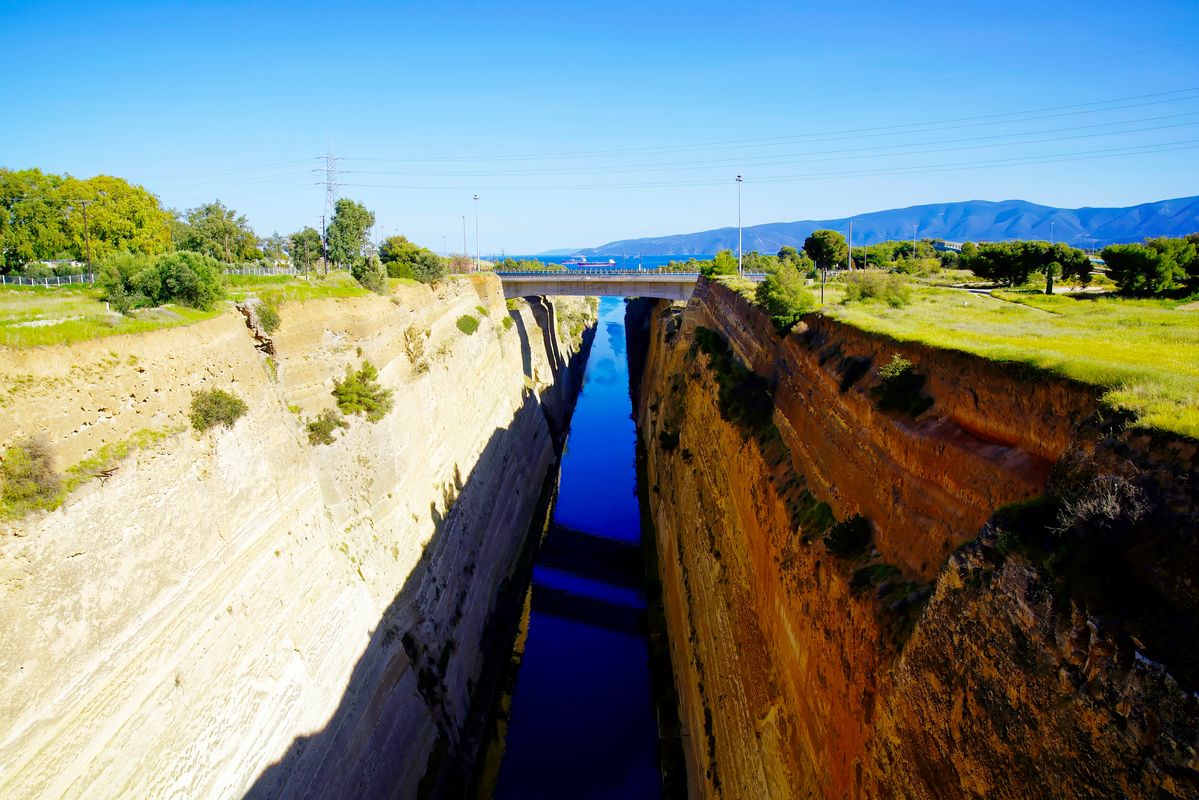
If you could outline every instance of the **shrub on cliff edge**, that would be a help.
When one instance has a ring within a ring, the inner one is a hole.
[[[36,508],[53,508],[57,503],[61,489],[61,477],[54,471],[49,447],[45,441],[39,438],[28,438],[16,442],[6,450],[0,463],[0,495],[8,515],[19,516]]]
[[[364,361],[359,370],[355,371],[347,367],[345,380],[334,382],[333,394],[342,413],[349,414],[365,414],[369,422],[376,422],[382,419],[393,407],[392,391],[381,387],[377,382],[378,370],[368,361]]]
[[[193,428],[202,433],[219,424],[229,428],[248,410],[246,403],[231,393],[218,389],[194,391],[191,404],[190,418]]]
[[[806,282],[798,266],[790,261],[785,261],[769,267],[766,275],[755,291],[756,301],[767,311],[771,318],[777,333],[784,335],[795,325],[804,314],[812,310],[816,305],[815,296],[806,288]]]
[[[386,294],[388,290],[388,284],[387,280],[388,274],[378,256],[373,255],[367,259],[355,262],[351,266],[351,275],[363,287],[378,294]]]
[[[893,410],[908,414],[913,417],[919,416],[933,404],[933,399],[925,396],[922,391],[927,377],[916,372],[914,364],[895,353],[890,362],[879,369],[880,385],[872,391],[878,402],[879,409],[884,411]]]
[[[348,428],[348,423],[335,411],[331,409],[326,409],[315,419],[307,422],[306,428],[310,445],[331,444],[335,441],[333,434],[337,428]]]

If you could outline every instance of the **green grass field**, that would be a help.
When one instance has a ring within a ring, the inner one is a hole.
[[[133,316],[123,316],[107,309],[101,289],[93,286],[68,285],[57,287],[15,286],[0,287],[0,346],[23,348],[61,344],[116,335],[139,333],[191,324],[215,317],[228,308],[227,302],[218,303],[212,310],[206,311],[175,304],[135,311]],[[226,276],[227,297],[236,302],[254,294],[275,305],[324,298],[352,297],[370,294],[345,272],[334,272],[327,276],[306,280],[292,276]],[[415,282],[402,279],[390,279],[392,287]]]
[[[904,340],[975,354],[995,361],[1029,365],[1103,388],[1102,400],[1111,407],[1132,411],[1139,425],[1173,432],[1199,439],[1199,312],[1178,309],[1179,301],[1079,298],[1023,292],[996,292],[994,297],[931,287],[914,287],[912,304],[897,309],[878,303],[840,304],[838,295],[827,295],[823,313],[859,328]]]
[[[160,308],[140,310],[135,316],[126,317],[107,310],[102,293],[93,287],[5,287],[0,290],[0,346],[19,348],[63,344],[83,340],[187,325],[214,317],[223,311],[220,306],[208,312],[171,303]]]
[[[345,271],[335,271],[326,276],[314,277],[308,280],[294,276],[278,276],[226,275],[229,297],[235,300],[242,300],[251,295],[255,295],[267,302],[278,304],[316,299],[363,296],[371,293],[359,284]]]

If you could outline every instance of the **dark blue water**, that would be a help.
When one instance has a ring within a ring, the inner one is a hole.
[[[495,796],[505,800],[536,798],[657,798],[662,793],[656,753],[657,730],[651,695],[641,578],[640,530],[635,467],[635,429],[632,421],[625,348],[624,303],[618,298],[601,298],[597,330],[562,462],[560,490],[551,525],[534,565],[527,638],[513,693],[505,746]]]

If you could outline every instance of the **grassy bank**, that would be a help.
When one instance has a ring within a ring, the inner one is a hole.
[[[0,347],[23,348],[61,344],[116,335],[142,333],[159,329],[183,326],[215,317],[228,308],[228,303],[223,301],[207,311],[172,303],[153,308],[137,309],[130,315],[121,315],[108,307],[102,290],[95,285],[77,285],[51,286],[0,286]],[[306,280],[293,276],[225,275],[228,300],[238,301],[254,295],[274,305],[324,298],[354,297],[370,294],[345,272],[336,272]],[[390,279],[391,287],[415,282],[402,279]]]
[[[823,313],[859,328],[904,340],[971,353],[999,362],[1032,365],[1103,389],[1104,403],[1134,413],[1137,424],[1199,438],[1199,312],[1178,309],[1180,303],[1171,301],[1051,296],[1029,292],[996,292],[994,297],[931,287],[913,287],[911,304],[895,309],[880,303],[825,304]]]
[[[212,318],[222,312],[220,307],[207,311],[174,304],[138,311],[132,316],[124,316],[109,310],[101,292],[93,287],[7,287],[0,290],[0,346],[19,348],[64,344],[77,341],[186,325]]]

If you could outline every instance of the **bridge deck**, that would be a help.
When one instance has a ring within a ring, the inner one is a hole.
[[[634,297],[652,297],[679,300],[689,299],[699,274],[650,270],[567,270],[530,272],[496,271],[503,284],[505,297],[545,295],[600,295]],[[759,282],[764,276],[756,273],[744,275],[748,279]]]

